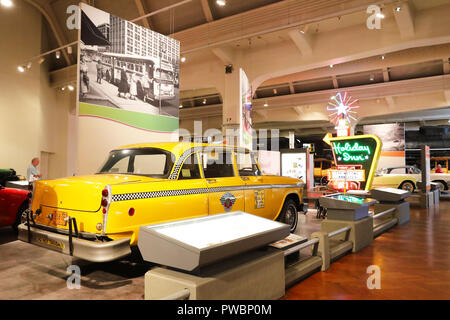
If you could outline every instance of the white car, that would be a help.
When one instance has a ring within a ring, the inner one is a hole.
[[[392,167],[382,168],[375,176],[373,184],[373,188],[382,187],[391,187],[398,188],[410,191],[413,191],[418,188],[417,183],[421,181],[421,170],[414,166],[401,166],[397,167]],[[450,185],[450,174],[442,173],[430,173],[430,178],[431,182],[437,183],[439,188],[442,190],[448,190]]]

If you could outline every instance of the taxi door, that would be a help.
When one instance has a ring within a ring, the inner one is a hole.
[[[245,189],[244,193],[245,197],[245,212],[251,213],[264,218],[273,219],[276,214],[274,211],[272,197],[272,186],[270,183],[270,177],[264,177],[255,159],[254,154],[247,151],[238,151],[236,154],[236,158],[238,173],[240,177],[245,183]]]
[[[200,155],[204,178],[208,189],[208,206],[210,215],[234,211],[244,211],[245,200],[244,195],[244,182],[236,173],[233,151],[218,147],[215,149],[200,151]]]

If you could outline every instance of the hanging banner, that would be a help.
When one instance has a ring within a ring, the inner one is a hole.
[[[405,123],[393,123],[391,124],[363,125],[363,130],[364,134],[370,134],[378,136],[383,143],[380,160],[379,159],[378,169],[385,167],[394,167],[405,166]]]
[[[252,134],[253,134],[251,113],[252,105],[252,93],[251,86],[247,77],[243,69],[240,69],[240,105],[241,115],[240,132],[241,130],[240,139],[240,146],[252,150],[253,144]]]
[[[176,40],[82,3],[81,7],[79,38],[80,42],[78,60],[78,173],[95,170],[100,164],[100,158],[104,158],[110,150],[121,145],[145,142],[178,141],[177,131],[179,126],[179,71],[180,43]],[[90,151],[90,158],[80,157]]]

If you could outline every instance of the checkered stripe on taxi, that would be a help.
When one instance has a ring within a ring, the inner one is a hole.
[[[191,189],[169,190],[157,191],[119,194],[112,195],[112,202],[134,200],[155,198],[162,197],[182,196],[185,195],[200,194],[230,191],[242,189],[244,188],[240,186],[234,187],[225,187],[205,188]]]

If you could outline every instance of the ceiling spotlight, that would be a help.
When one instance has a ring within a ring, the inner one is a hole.
[[[226,4],[226,0],[216,0],[217,5],[221,6],[225,6]]]
[[[181,103],[179,106],[180,109],[184,107],[183,106]]]
[[[181,58],[181,62],[185,62],[186,61],[186,57],[182,56]]]
[[[401,6],[397,6],[395,9],[396,12],[400,12],[401,10]]]
[[[27,67],[23,66],[18,66],[18,68],[17,68],[19,72],[23,73],[24,71],[25,73],[25,68]]]
[[[68,54],[72,54],[72,47],[70,46],[66,48],[68,49],[67,50]]]
[[[205,104],[207,103],[207,99],[203,99],[202,103]]]
[[[264,104],[264,107],[268,107],[269,105],[266,101]]]
[[[32,65],[32,62],[28,62],[26,66],[27,69],[31,69]]]
[[[332,68],[335,66],[332,64],[330,64],[329,67]]]
[[[384,60],[385,58],[384,54],[383,56],[382,54],[381,59]]]
[[[56,51],[55,55],[56,57],[56,59],[60,59],[61,52],[60,51]]]
[[[303,34],[305,34],[307,30],[307,26],[305,25],[301,25],[303,26],[300,26],[299,32]]]
[[[374,81],[374,74],[370,74],[370,81]]]
[[[73,89],[75,88],[71,85],[68,85],[67,88],[71,91],[75,90]]]
[[[60,89],[63,91],[65,91],[65,86]]]
[[[38,64],[42,64],[45,60],[45,58],[44,57],[40,57],[38,61]]]
[[[12,1],[10,0],[2,0],[0,1],[1,5],[2,5],[6,7],[12,7],[13,5]]]

